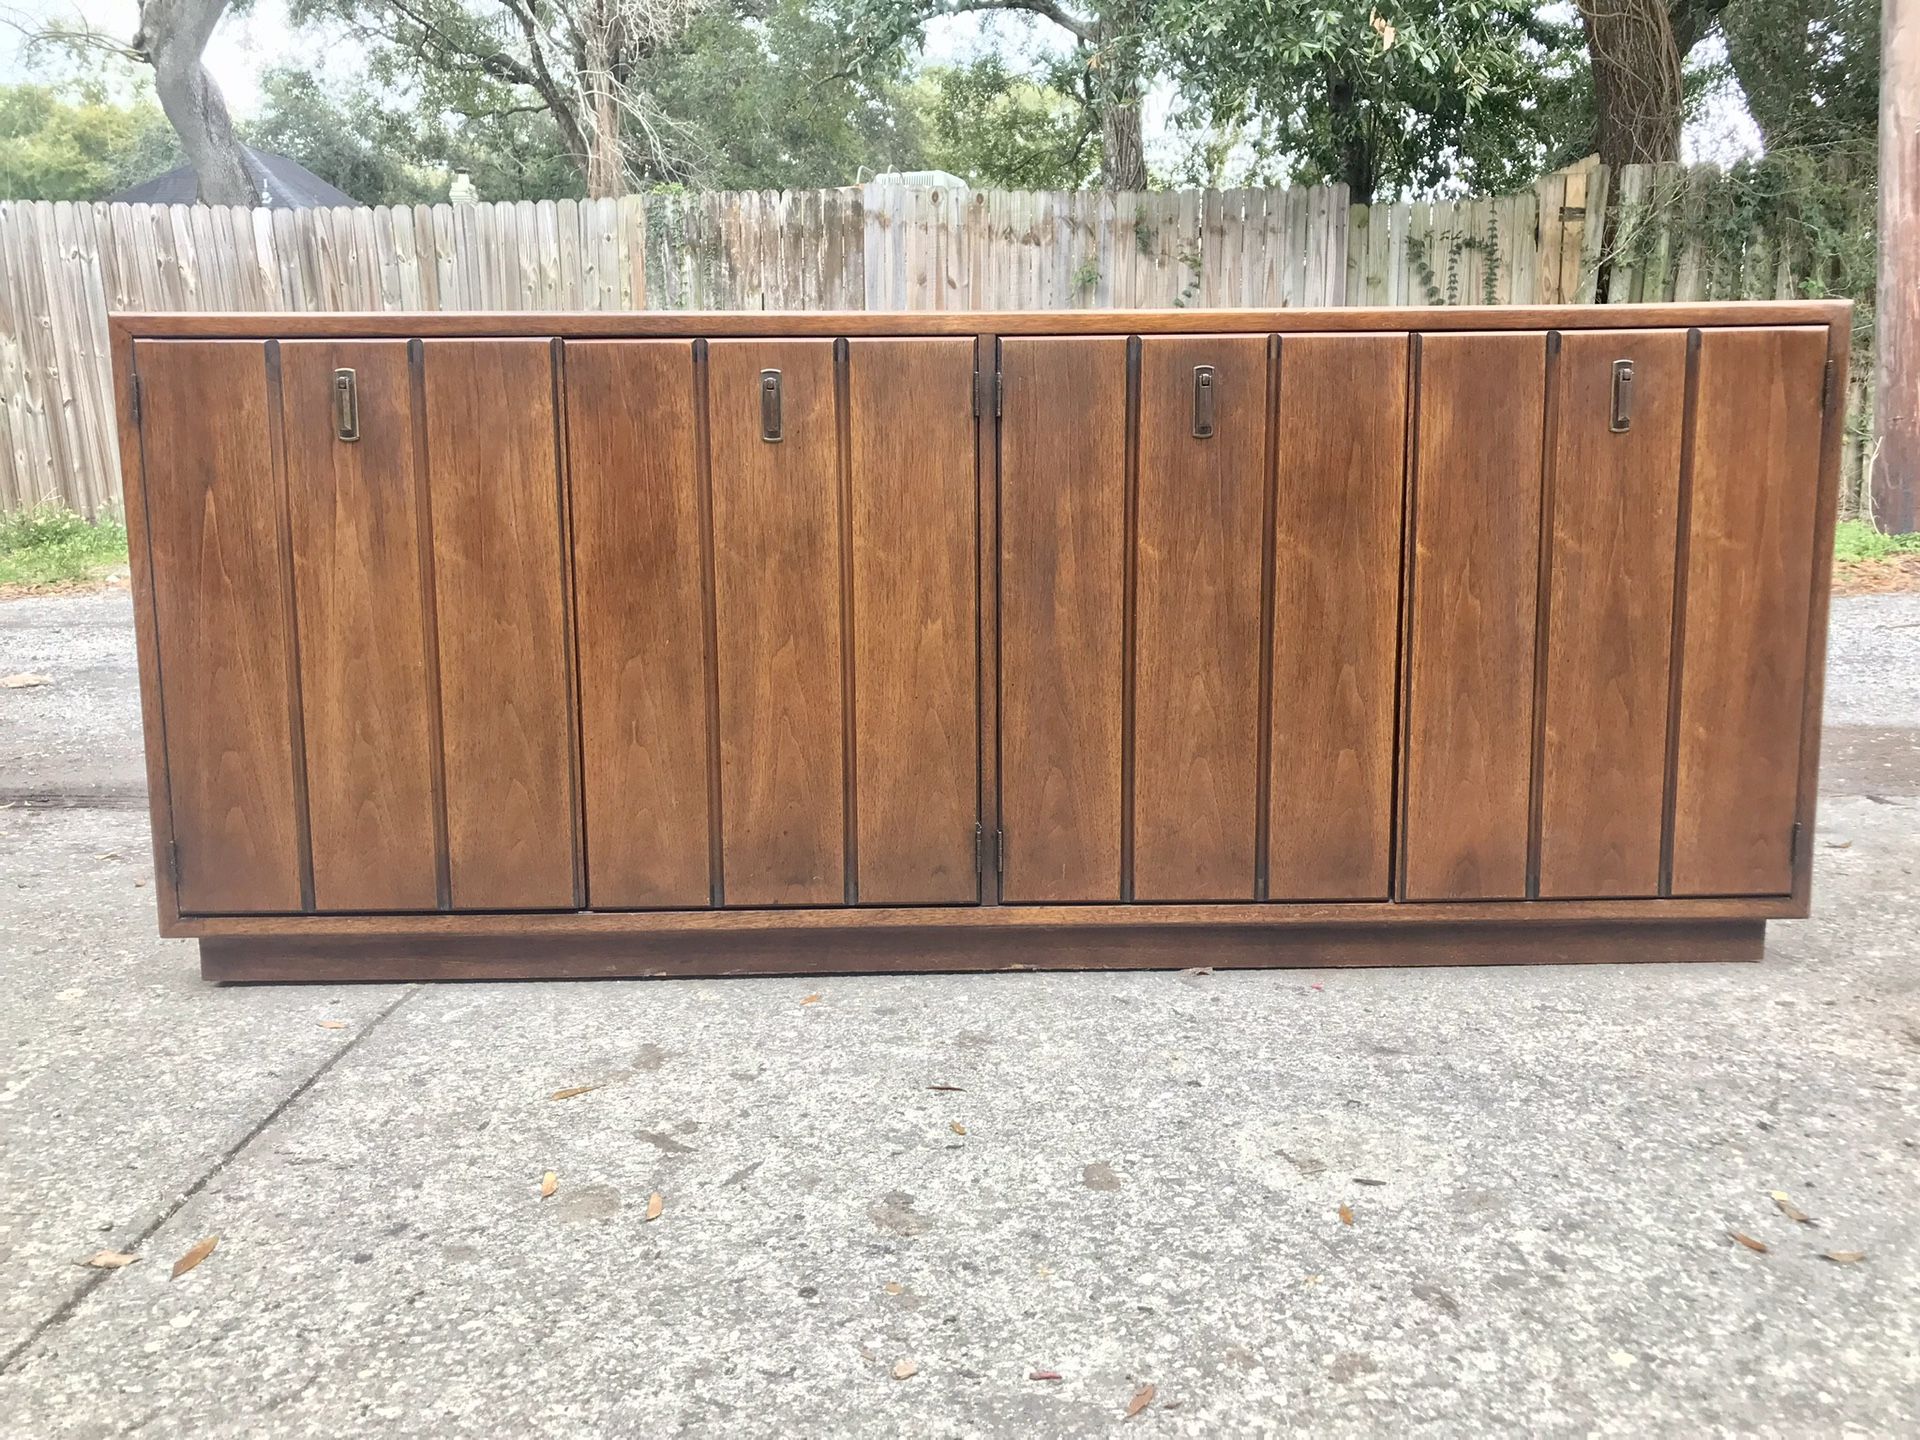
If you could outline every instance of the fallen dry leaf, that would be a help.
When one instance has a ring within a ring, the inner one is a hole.
[[[558,1185],[557,1172],[549,1171],[543,1175],[540,1183],[539,1192],[542,1199],[550,1197],[556,1192]]]
[[[554,1101],[561,1101],[573,1098],[600,1088],[596,1083],[564,1088],[552,1093],[549,1098]]]
[[[1339,1218],[1344,1225],[1350,1226],[1354,1225],[1354,1215],[1350,1206],[1343,1203],[1338,1210]]]
[[[883,1287],[886,1294],[890,1296],[897,1296],[903,1293],[905,1286],[899,1282],[889,1282]]]
[[[910,1378],[918,1372],[917,1362],[908,1358],[903,1358],[894,1365],[892,1372],[894,1379],[903,1381]]]
[[[650,1222],[662,1217],[664,1203],[663,1197],[659,1192],[655,1192],[650,1195],[645,1214],[645,1220]]]
[[[1866,1258],[1866,1252],[1858,1251],[1828,1251],[1822,1253],[1821,1258],[1837,1264],[1851,1264],[1856,1263]]]
[[[1035,1381],[1041,1381],[1056,1382],[1062,1380],[1062,1375],[1058,1372],[1036,1369],[1030,1373],[1029,1379]]]
[[[950,1129],[954,1134],[963,1136],[968,1133],[966,1127],[958,1121],[950,1122]]]
[[[327,1019],[317,1022],[319,1027],[331,1030],[340,1030],[348,1027],[348,1022],[336,1019]]]
[[[1132,1397],[1126,1408],[1126,1417],[1131,1418],[1142,1412],[1154,1399],[1157,1387],[1149,1383],[1142,1386]]]
[[[817,993],[804,996],[800,1002],[801,1006],[810,1006],[820,1001],[821,995]]]
[[[118,1269],[137,1262],[142,1257],[133,1253],[102,1250],[78,1263],[87,1267],[99,1269]]]
[[[1773,1191],[1769,1194],[1778,1208],[1787,1218],[1798,1223],[1812,1224],[1811,1217],[1794,1205],[1785,1191]]]
[[[1769,1253],[1769,1247],[1764,1243],[1738,1231],[1730,1231],[1730,1237],[1739,1244],[1757,1253]]]
[[[213,1253],[219,1242],[219,1237],[215,1235],[204,1239],[194,1246],[174,1263],[170,1278],[176,1279],[194,1269]]]
[[[38,687],[52,683],[50,677],[44,675],[26,672],[20,672],[0,677],[0,688],[19,689]]]

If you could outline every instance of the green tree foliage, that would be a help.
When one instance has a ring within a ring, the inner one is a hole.
[[[1148,185],[1141,121],[1142,100],[1152,75],[1157,0],[822,0],[846,35],[847,62],[856,69],[869,65],[874,57],[891,57],[902,44],[919,44],[925,25],[937,18],[962,14],[1011,13],[1043,22],[1071,44],[1070,58],[1047,79],[1048,88],[1074,96],[1090,110],[1099,142],[1101,183],[1110,189],[1141,190]]]
[[[125,104],[114,99],[105,85],[95,80],[61,87],[33,84],[0,85],[0,194],[12,199],[92,201],[182,163],[175,135],[158,106],[148,98]]]
[[[613,79],[622,89],[620,133],[630,182],[641,185],[684,183],[709,188],[811,187],[852,183],[860,172],[920,165],[923,124],[904,78],[908,56],[898,43],[855,74],[845,65],[841,37],[822,8],[805,0],[737,0],[695,7],[685,27],[635,50]],[[380,137],[371,149],[420,173],[467,171],[483,199],[555,197],[586,194],[588,135],[553,54],[541,62],[552,82],[532,83],[534,53],[518,40],[515,16],[525,11],[562,30],[568,6],[550,13],[540,0],[299,0],[303,18],[347,23],[367,46],[373,94],[339,102],[363,133]],[[348,161],[303,121],[296,127],[324,160],[309,167],[340,184],[325,166]],[[568,0],[571,13],[580,13],[585,0]]]
[[[841,35],[822,9],[803,0],[776,0],[762,19],[716,8],[695,22],[680,44],[657,58],[648,82],[682,134],[689,180],[711,188],[816,188],[849,184],[878,171],[924,166],[925,123],[904,76],[908,58],[900,45],[855,74],[845,65]]]
[[[396,95],[363,85],[329,87],[307,72],[285,68],[268,71],[262,82],[263,110],[243,128],[247,144],[292,158],[364,204],[445,202],[454,172],[468,172],[482,197],[494,200],[577,197],[584,191],[579,169],[563,149],[557,129],[541,115],[512,110],[456,116],[415,96],[412,104],[396,104]]]
[[[1187,102],[1187,118],[1222,130],[1242,126],[1258,162],[1296,183],[1345,182],[1357,202],[1397,192],[1470,191],[1506,189],[1583,153],[1593,128],[1578,26],[1523,0],[1164,0],[1159,31]]]
[[[286,155],[365,205],[428,202],[446,199],[446,177],[420,166],[412,153],[413,124],[393,124],[396,118],[363,89],[332,93],[308,72],[276,68],[262,77],[263,111],[253,123],[243,126],[244,139],[254,148]]]
[[[1089,185],[1100,171],[1100,122],[1095,108],[1071,88],[1084,80],[1083,72],[1071,64],[1056,66],[1037,79],[1014,73],[998,55],[988,55],[963,66],[926,68],[916,90],[928,118],[927,161],[932,167],[960,175],[975,186],[1026,189],[1077,189]]]
[[[1864,149],[1870,157],[1878,127],[1881,14],[1879,0],[1729,0],[1720,16],[1729,61],[1768,149],[1845,146]]]

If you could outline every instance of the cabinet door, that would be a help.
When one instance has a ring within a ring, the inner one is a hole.
[[[1284,336],[1280,348],[1271,695],[1272,710],[1267,895],[1277,900],[1385,900],[1389,892],[1396,664],[1407,390],[1407,338],[1400,335]]]
[[[1684,591],[1684,630],[1675,767],[1672,893],[1679,896],[1781,894],[1790,892],[1812,588],[1827,331],[1810,327],[1706,330],[1700,340]]]
[[[1133,891],[1138,900],[1251,900],[1255,894],[1262,588],[1269,403],[1266,337],[1200,336],[1145,339],[1141,348],[1137,535]],[[1210,425],[1196,418],[1201,408],[1211,408]]]
[[[406,342],[300,342],[282,343],[282,402],[299,638],[299,668],[309,805],[315,908],[321,912],[430,910],[440,904],[438,775],[424,550],[424,478],[417,473],[418,425]],[[334,380],[349,370],[357,399],[357,439],[341,439],[335,415]]]
[[[551,345],[540,340],[424,341],[424,388],[445,770],[451,904],[457,910],[567,909],[580,904],[573,781],[574,744]]]
[[[973,404],[974,343],[965,339],[851,340],[848,349],[848,478],[850,507],[855,844],[852,890],[860,903],[903,905],[973,902],[980,896],[975,841],[979,815],[976,487]]]
[[[696,371],[691,343],[664,341],[568,342],[565,363],[579,645],[583,794],[587,835],[588,901],[595,908],[701,907],[711,900],[710,699],[705,654],[704,483],[697,464]]]
[[[1538,894],[1545,898],[1650,897],[1658,894],[1667,733],[1676,530],[1685,392],[1686,337],[1683,331],[1579,331],[1563,335],[1553,365],[1548,598],[1541,742]],[[1631,367],[1631,381],[1615,379],[1622,365]]]
[[[840,904],[846,901],[842,545],[835,365],[832,341],[723,341],[709,346],[709,385],[724,903],[735,906]],[[762,385],[769,374],[778,380],[778,430],[767,431]]]
[[[1119,901],[1121,897],[1122,755],[1126,550],[1127,341],[1122,338],[1009,338],[1001,346],[1000,515],[1000,814],[1004,837],[1003,900],[1009,903]]]
[[[284,497],[277,468],[267,347],[259,342],[139,341],[133,351],[139,381],[144,509],[152,562],[156,654],[180,911],[191,914],[300,911],[303,907],[303,841]]]
[[[1419,336],[1406,740],[1402,893],[1407,900],[1519,899],[1525,897],[1528,862],[1546,339],[1539,333],[1461,333]]]

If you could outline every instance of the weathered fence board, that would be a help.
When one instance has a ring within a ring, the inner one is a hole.
[[[1789,232],[1710,246],[1701,239],[1725,194],[1708,168],[1628,167],[1617,179],[1589,160],[1513,196],[1350,204],[1345,187],[1140,193],[995,191],[906,187],[889,181],[826,191],[665,194],[614,199],[274,211],[210,207],[0,202],[0,510],[52,499],[92,515],[118,504],[117,446],[105,325],[108,310],[277,310],[998,309],[1381,306],[1713,299],[1801,294],[1806,247]],[[1854,486],[1862,425],[1849,425],[1848,485]]]

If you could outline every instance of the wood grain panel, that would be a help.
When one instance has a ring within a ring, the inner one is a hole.
[[[1546,344],[1541,334],[1421,335],[1413,486],[1414,536],[1406,734],[1403,897],[1412,900],[1521,898],[1527,881]]]
[[[636,338],[659,337],[901,335],[1119,335],[1137,334],[1378,332],[1405,328],[1410,318],[1406,307],[1301,307],[1269,309],[1127,309],[912,312],[799,312],[711,311],[531,312],[471,311],[240,315],[216,312],[129,313],[111,317],[119,335],[217,338],[261,334],[338,336],[497,335]],[[1717,327],[1849,324],[1850,301],[1814,300],[1605,306],[1579,305],[1450,306],[1424,309],[1416,320],[1424,331],[1530,331],[1702,325]]]
[[[1281,343],[1277,450],[1268,895],[1277,899],[1386,899],[1390,886],[1395,688],[1409,341],[1403,335],[1286,337]]]
[[[1819,328],[1704,332],[1700,346],[1684,599],[1684,636],[1676,743],[1672,888],[1675,895],[1772,894],[1789,892],[1810,610],[1826,336]]]
[[[1672,626],[1672,600],[1686,377],[1685,331],[1591,331],[1563,337],[1554,375],[1550,565],[1539,813],[1538,894],[1550,898],[1657,895],[1659,882]],[[1630,424],[1624,432],[1611,431],[1614,365],[1621,359],[1634,362]]]
[[[1006,847],[1002,897],[1007,903],[1119,901],[1120,897],[1127,343],[1123,338],[1011,339],[1002,344],[1000,604],[1001,818]]]
[[[292,342],[282,346],[282,407],[298,618],[299,654],[316,909],[323,911],[435,909],[439,902],[436,766],[422,540],[423,497],[417,467],[412,378],[404,341],[356,343]],[[343,367],[355,371],[361,438],[348,443],[337,437],[333,404],[333,371]]]
[[[1038,958],[1049,970],[1187,968],[1198,954],[1213,968],[1326,967],[1583,963],[1612,964],[1754,961],[1762,958],[1765,920],[1495,924],[1467,923],[1408,925],[1232,926],[1201,923],[1171,928],[1143,924],[1092,926],[1075,923],[1101,911],[1082,907],[1047,929],[958,929],[922,925],[907,931],[763,931],[732,935],[720,946],[709,937],[642,933],[546,936],[536,950],[515,936],[209,938],[200,942],[203,978],[212,981],[353,983],[374,981],[793,975],[1033,969]]]
[[[185,913],[286,912],[302,909],[287,557],[282,534],[283,499],[273,465],[267,360],[263,343],[140,341],[134,348],[140,391],[145,508],[152,559],[159,679],[180,908]]]
[[[1141,900],[1249,900],[1254,894],[1262,595],[1262,529],[1266,518],[1267,344],[1259,337],[1197,336],[1143,341],[1141,357],[1137,534],[1134,796],[1134,895]],[[1195,375],[1197,366],[1212,366],[1216,372],[1215,432],[1210,439],[1193,436]]]
[[[831,342],[726,342],[711,345],[709,381],[725,902],[731,906],[837,904],[845,900],[843,719],[838,448],[834,362]],[[764,368],[782,371],[784,439],[762,440],[758,376]]]
[[[576,904],[575,833],[562,530],[559,503],[551,347],[543,341],[426,341],[424,362],[434,574],[442,704],[451,899],[454,909],[563,909]]]
[[[583,792],[587,837],[588,903],[595,908],[697,907],[710,901],[707,685],[705,679],[701,516],[692,346],[686,342],[570,342],[565,359],[580,680]]]
[[[977,568],[972,341],[952,340],[855,340],[849,346],[849,463],[852,539],[858,895],[862,904],[969,903],[980,897],[974,845],[978,815]]]

